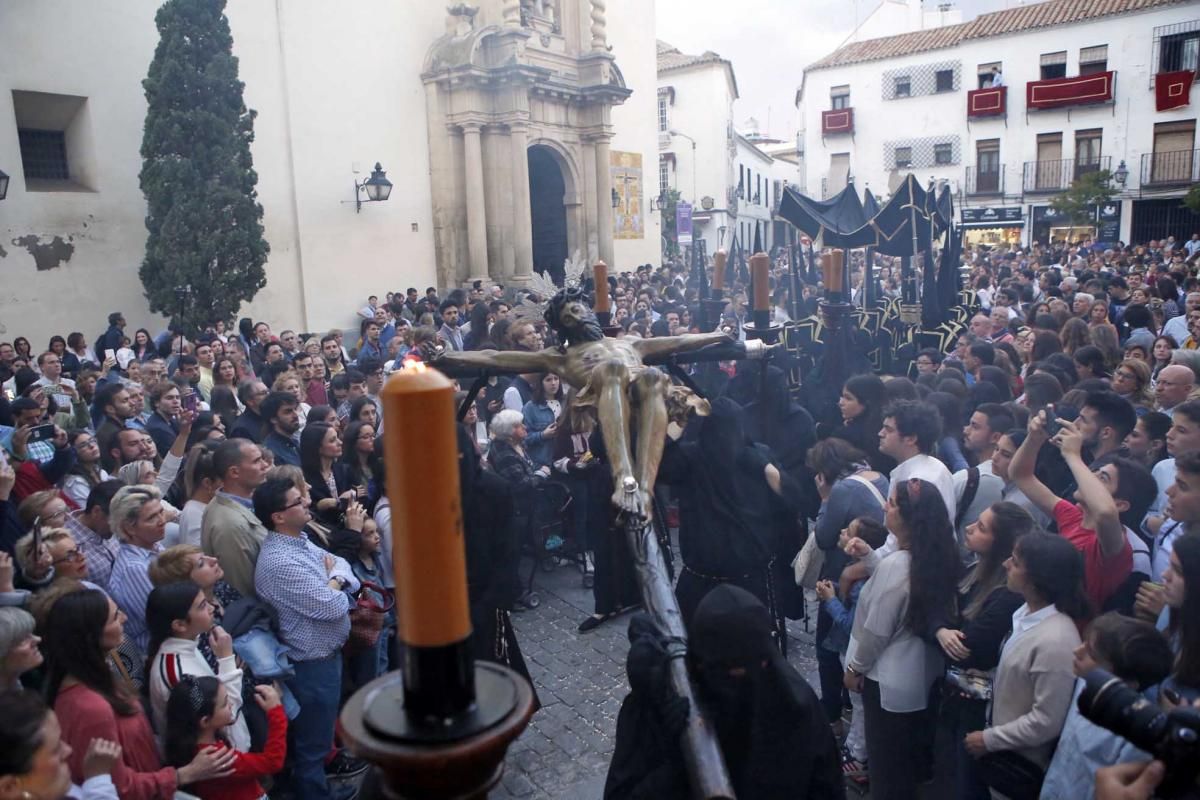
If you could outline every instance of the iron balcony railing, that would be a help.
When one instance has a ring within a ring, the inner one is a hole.
[[[992,195],[1002,195],[1004,191],[1004,164],[999,164],[995,168],[982,170],[975,167],[966,167],[966,192],[967,196]]]
[[[1182,186],[1200,182],[1200,149],[1146,153],[1141,156],[1140,182],[1142,187],[1147,188]]]
[[[1070,187],[1075,178],[1088,173],[1111,168],[1111,156],[1103,156],[1085,161],[1078,161],[1070,159],[1045,161],[1032,161],[1024,163],[1022,188],[1025,193],[1060,192]]]

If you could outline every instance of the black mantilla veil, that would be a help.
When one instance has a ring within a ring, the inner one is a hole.
[[[551,298],[544,314],[545,321],[565,346],[586,342],[602,340],[604,336],[602,328],[583,291],[575,287],[569,287],[559,291]],[[563,319],[563,310],[570,303],[578,303],[585,311],[582,317],[569,323]]]

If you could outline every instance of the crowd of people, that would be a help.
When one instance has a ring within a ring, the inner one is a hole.
[[[1168,707],[1200,697],[1200,303],[1200,235],[1184,246],[969,248],[965,256],[977,309],[949,352],[920,350],[906,375],[856,375],[846,379],[833,420],[804,408],[782,370],[746,361],[692,365],[689,378],[712,401],[709,414],[670,428],[652,514],[679,532],[678,600],[692,640],[688,664],[740,797],[839,797],[847,780],[881,798],[911,798],[930,779],[956,798],[989,797],[1125,797],[1104,786],[1162,777],[1143,752],[1075,711],[1081,676],[1098,665]],[[119,311],[98,338],[54,336],[40,353],[23,336],[0,345],[0,717],[22,722],[0,735],[0,796],[161,798],[182,790],[200,797],[345,797],[366,767],[342,748],[335,729],[339,707],[351,693],[399,664],[380,390],[388,373],[449,350],[539,350],[559,342],[520,291],[477,284],[460,290],[390,293],[357,309],[357,333],[302,334],[248,319],[195,331],[128,332]],[[595,419],[576,410],[558,375],[492,376],[465,409],[458,436],[474,654],[527,673],[509,613],[537,604],[523,554],[546,567],[571,565],[594,594],[595,612],[578,623],[582,635],[640,606],[631,557],[613,521],[611,480]],[[688,717],[664,676],[673,647],[640,615],[630,622],[630,694],[621,711],[607,797],[684,797],[688,787],[678,734]],[[697,330],[703,317],[686,267],[647,265],[608,281],[617,336],[652,337]],[[812,688],[786,660],[786,619],[804,616],[806,590],[815,601],[819,686]],[[775,261],[776,319],[814,314],[816,286],[789,303],[786,260]],[[747,288],[735,279],[720,326],[743,339]],[[876,256],[880,295],[890,292],[893,264]],[[1094,772],[1117,761],[1136,764],[1117,773]]]

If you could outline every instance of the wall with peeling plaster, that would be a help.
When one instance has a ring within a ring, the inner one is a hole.
[[[304,331],[355,326],[355,312],[368,294],[431,285],[435,277],[426,93],[419,74],[431,44],[446,31],[446,2],[361,0],[332,7],[326,0],[233,0],[227,7],[247,105],[258,111],[252,148],[270,253],[267,284],[241,314]],[[148,311],[137,274],[145,245],[144,204],[138,182],[145,101],[141,86],[158,40],[153,17],[162,0],[0,0],[0,168],[13,176],[7,200],[0,202],[0,324],[37,342],[72,328],[96,337],[109,311],[123,310],[131,326],[161,330],[164,320]],[[87,96],[85,124],[96,162],[88,164],[88,191],[29,192],[22,175],[12,100],[13,89]],[[612,147],[642,152],[645,184],[653,187],[656,174],[653,108],[656,82],[652,1],[610,0],[609,37],[628,83],[636,91]],[[395,187],[388,202],[367,205],[355,212],[353,180],[366,178],[376,160],[382,163]],[[657,250],[657,231],[644,240],[624,244],[632,261],[647,261]],[[483,17],[499,19],[500,0],[476,0]]]

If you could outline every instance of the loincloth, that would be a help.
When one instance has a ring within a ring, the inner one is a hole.
[[[668,420],[681,426],[685,426],[689,415],[693,413],[702,417],[707,416],[711,410],[710,402],[686,386],[670,383],[666,385],[665,398],[668,416]],[[582,415],[593,422],[597,421],[596,410],[601,388],[593,385],[594,372],[584,387],[577,392],[572,403],[574,412]]]

